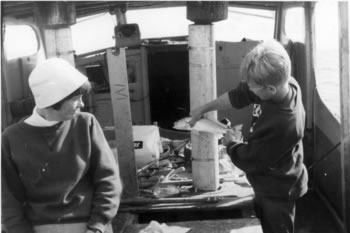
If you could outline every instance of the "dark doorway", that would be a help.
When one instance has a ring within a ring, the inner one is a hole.
[[[148,58],[149,80],[150,94],[151,116],[152,122],[157,122],[160,127],[167,129],[171,129],[175,121],[181,118],[189,115],[190,106],[189,93],[189,66],[187,45],[176,46],[172,45],[163,45],[162,48],[156,47],[148,47]]]

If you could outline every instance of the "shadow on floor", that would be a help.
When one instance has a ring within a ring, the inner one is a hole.
[[[327,208],[315,192],[309,191],[308,193],[297,201],[296,208],[295,233],[340,233],[336,226],[332,217]]]

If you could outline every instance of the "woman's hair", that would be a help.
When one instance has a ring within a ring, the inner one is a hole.
[[[87,81],[76,90],[69,95],[64,98],[58,102],[50,106],[52,108],[56,110],[59,110],[63,104],[65,102],[72,98],[72,97],[80,95],[84,95],[90,92],[91,90],[91,85],[89,81]]]
[[[291,74],[291,62],[290,58],[288,54],[284,48],[278,41],[274,40],[269,40],[259,44],[255,47],[246,55],[241,64],[240,69],[242,79],[248,82],[251,81],[261,86],[265,86],[270,85],[277,86],[286,82],[287,82]]]

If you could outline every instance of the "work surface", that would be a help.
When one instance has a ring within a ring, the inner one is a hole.
[[[253,209],[253,204],[254,194],[252,188],[246,183],[244,181],[239,183],[231,181],[229,182],[224,181],[220,185],[219,190],[213,191],[192,191],[182,194],[181,196],[169,198],[144,198],[142,197],[125,200],[121,202],[120,212],[130,212],[137,213],[152,212],[175,211],[180,211],[207,210],[234,209]]]
[[[180,231],[181,228],[176,231],[172,231],[172,227],[178,227],[191,228],[187,232],[190,233],[262,233],[261,225],[258,219],[254,218],[244,218],[240,219],[234,219],[216,220],[194,221],[179,222],[166,224],[169,228],[166,228],[165,232],[169,233],[176,232],[185,232],[187,231]],[[124,232],[127,233],[137,233],[141,232],[141,230],[146,228],[149,224],[136,224],[127,226]]]

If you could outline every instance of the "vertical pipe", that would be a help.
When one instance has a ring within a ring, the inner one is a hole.
[[[114,9],[115,15],[116,13],[116,17],[117,23],[118,25],[127,24],[127,20],[126,16],[125,12],[126,14],[126,9],[118,7]]]
[[[216,88],[216,62],[215,51],[214,30],[214,26],[210,24],[204,25],[199,25],[195,24],[189,26],[189,56],[190,88],[190,100],[191,110],[213,100],[217,97]],[[192,132],[191,136],[192,144],[192,172],[194,185],[197,189],[204,190],[217,190],[219,183],[218,150],[217,138],[213,135],[205,133],[196,134]],[[206,118],[217,119],[217,112],[211,112],[206,114]]]

